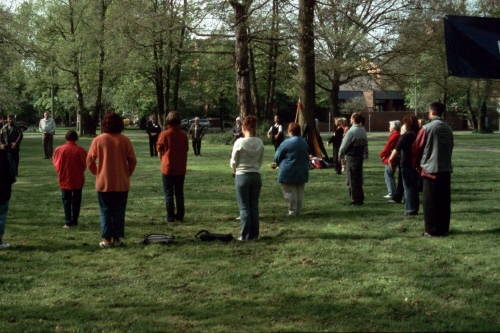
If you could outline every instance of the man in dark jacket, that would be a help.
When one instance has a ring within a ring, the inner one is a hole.
[[[15,180],[15,176],[12,169],[9,165],[8,159],[11,158],[4,145],[0,145],[0,250],[6,249],[11,246],[7,243],[3,243],[3,237],[5,229],[6,219],[8,211],[9,206],[9,202],[11,195],[11,189],[12,185]]]
[[[16,175],[18,174],[19,158],[20,145],[23,138],[23,133],[21,128],[15,122],[14,115],[11,114],[7,116],[7,124],[2,127],[1,131],[1,135],[0,140],[2,145],[4,145],[6,150],[10,153],[16,165]]]

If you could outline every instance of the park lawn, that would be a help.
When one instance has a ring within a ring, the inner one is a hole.
[[[498,222],[500,209],[499,152],[461,148],[488,135],[456,134],[456,147],[453,158],[451,235],[445,238],[422,238],[423,216],[401,217],[405,205],[386,204],[383,170],[377,155],[385,143],[382,135],[370,141],[370,156],[365,165],[365,206],[350,207],[344,175],[335,175],[332,169],[312,170],[306,188],[304,214],[291,219],[284,216],[287,211],[277,179],[277,171],[267,165],[272,162],[273,147],[266,146],[260,207],[261,228],[259,241],[222,243],[199,241],[193,237],[201,229],[239,236],[238,212],[229,162],[230,146],[203,143],[202,156],[196,157],[190,152],[185,187],[186,215],[184,223],[166,224],[159,160],[149,156],[146,136],[132,137],[138,159],[127,206],[126,237],[127,247],[100,250],[99,212],[93,177],[87,170],[79,228],[63,229],[63,213],[56,173],[49,160],[44,160],[40,137],[27,135],[21,146],[20,176],[14,185],[4,240],[12,245],[11,249],[0,252],[0,332],[152,332],[181,331],[200,332],[368,331],[499,331],[500,279],[498,271],[500,230]],[[143,236],[150,232],[167,233],[176,237],[172,245],[140,245]],[[78,143],[88,149],[91,139],[83,137]],[[55,146],[63,143],[63,138],[56,138]]]

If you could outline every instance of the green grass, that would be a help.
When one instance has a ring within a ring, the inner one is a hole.
[[[261,203],[261,237],[256,242],[200,242],[193,237],[199,229],[239,235],[238,213],[229,163],[230,146],[203,143],[201,157],[189,156],[185,188],[186,215],[184,224],[166,224],[159,160],[149,157],[146,136],[132,138],[138,159],[127,206],[126,248],[100,249],[97,245],[100,240],[99,212],[93,177],[87,170],[79,229],[63,230],[63,212],[56,174],[51,162],[43,159],[40,135],[28,133],[21,147],[20,177],[14,186],[4,240],[13,247],[0,253],[0,332],[163,332],[167,331],[212,332],[352,331],[499,331],[500,279],[498,271],[500,230],[498,220],[500,211],[499,164],[500,153],[461,148],[478,144],[497,148],[498,135],[457,134],[453,159],[451,236],[439,239],[419,237],[423,229],[423,216],[402,218],[403,205],[390,205],[381,197],[386,194],[382,166],[377,157],[388,135],[370,135],[370,157],[364,167],[366,202],[362,207],[350,207],[344,176],[335,175],[332,169],[312,170],[306,189],[304,214],[291,220],[285,217],[287,209],[276,180],[277,171],[266,166],[272,161],[273,147],[266,146]],[[176,236],[175,242],[169,246],[139,244],[144,235],[152,231]],[[79,143],[88,149],[91,138],[82,138]],[[63,138],[56,138],[55,146],[63,143]]]

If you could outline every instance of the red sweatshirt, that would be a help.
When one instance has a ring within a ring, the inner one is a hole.
[[[87,154],[84,148],[71,141],[67,141],[64,145],[57,147],[54,152],[53,160],[53,164],[58,174],[59,187],[64,190],[71,190],[82,189],[85,182],[85,178],[84,173],[86,169],[86,160]]]

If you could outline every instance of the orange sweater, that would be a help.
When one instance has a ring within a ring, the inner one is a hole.
[[[130,177],[135,169],[137,162],[136,157],[131,142],[128,137],[121,134],[104,133],[96,137],[92,142],[86,160],[89,171],[96,176],[96,180],[95,187],[98,192],[127,192],[130,188]],[[99,162],[96,164],[96,159]]]
[[[188,137],[184,131],[179,128],[168,126],[166,130],[160,133],[157,143],[157,151],[159,152],[161,159],[161,168],[162,174],[169,175],[185,175],[187,166],[187,155],[189,147]]]

